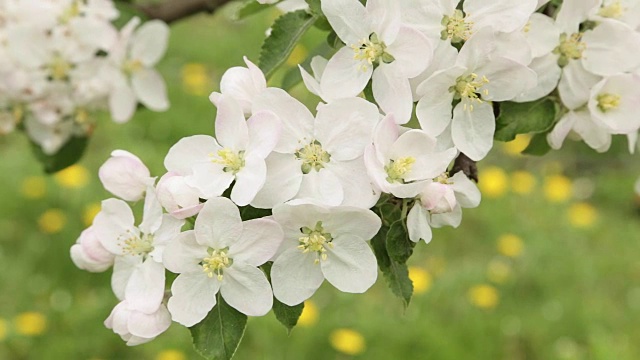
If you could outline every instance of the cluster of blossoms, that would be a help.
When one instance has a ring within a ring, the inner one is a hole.
[[[411,242],[431,241],[433,228],[460,225],[463,209],[479,206],[481,193],[463,172],[451,172],[451,164],[461,153],[478,162],[492,149],[496,124],[494,101],[530,102],[556,92],[563,106],[562,117],[548,137],[550,144],[556,147],[572,131],[598,150],[604,150],[612,134],[626,134],[634,142],[640,123],[630,112],[637,103],[640,59],[632,54],[640,43],[633,2],[566,0],[555,19],[535,11],[546,3],[533,0],[460,1],[392,0],[322,0],[322,11],[344,45],[329,60],[316,56],[311,63],[313,75],[300,68],[307,89],[322,98],[314,113],[282,89],[269,87],[262,70],[245,58],[246,67],[230,68],[222,77],[219,92],[211,93],[210,100],[217,108],[215,136],[199,135],[183,138],[170,149],[164,162],[167,172],[157,181],[137,156],[117,150],[99,171],[104,187],[119,198],[104,200],[101,211],[70,251],[79,268],[101,272],[113,266],[112,289],[121,302],[105,322],[131,346],[150,340],[168,328],[172,320],[189,327],[201,322],[221,298],[232,307],[248,316],[262,316],[272,308],[273,298],[292,307],[310,298],[325,280],[342,292],[363,293],[377,280],[377,259],[368,243],[387,223],[383,206],[400,204],[400,220]],[[125,201],[134,202],[144,199],[143,219],[137,227],[132,210]],[[178,275],[165,294],[165,269]],[[421,128],[405,128],[415,113]]]
[[[164,111],[169,107],[164,80],[153,68],[165,53],[169,32],[167,25],[160,21],[150,21],[136,29],[140,22],[136,17],[119,30],[111,23],[120,16],[111,0],[0,0],[0,135],[8,134],[17,128],[24,128],[30,139],[41,147],[45,154],[54,154],[74,136],[83,137],[91,133],[96,111],[109,109],[114,122],[125,122],[131,118],[139,102],[153,111]]]

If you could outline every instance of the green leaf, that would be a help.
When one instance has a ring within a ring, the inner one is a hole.
[[[413,291],[413,284],[409,277],[407,265],[395,261],[390,258],[385,244],[387,235],[389,228],[385,227],[382,227],[376,236],[370,241],[375,255],[378,261],[378,265],[391,291],[403,301],[405,307],[409,305]]]
[[[286,13],[278,18],[273,24],[271,33],[264,42],[262,48],[259,62],[259,66],[268,78],[281,64],[286,61],[302,36],[315,22],[319,17],[308,13],[304,10],[298,10],[298,11]]]
[[[35,156],[42,164],[45,172],[49,174],[57,172],[78,162],[83,155],[89,141],[89,137],[72,137],[56,154],[48,155],[43,152],[40,146],[35,143],[31,143],[33,152]]]
[[[321,9],[321,0],[305,0],[305,1],[308,5],[311,12],[318,15],[323,15],[323,13]]]
[[[235,20],[240,20],[250,16],[256,14],[273,6],[275,4],[261,4],[254,0],[249,1],[244,3],[233,16]]]
[[[216,306],[212,309],[204,320],[198,324],[190,328],[193,340],[194,346],[197,352],[205,358],[211,360],[228,360],[232,358],[240,343],[245,332],[247,320],[247,316],[228,305],[218,292]]]
[[[287,330],[287,333],[290,333],[292,329],[296,326],[299,319],[303,311],[304,307],[304,302],[294,306],[289,306],[281,302],[274,297],[273,301],[273,305],[272,309],[277,320],[285,326]],[[271,273],[272,262],[267,262],[261,266],[267,277],[270,282],[271,280],[270,271]]]
[[[246,221],[261,218],[263,217],[272,215],[272,214],[271,210],[267,209],[260,209],[249,206],[239,207],[240,211],[240,214],[243,221]]]
[[[546,139],[547,133],[540,133],[542,134],[537,134],[533,136],[529,144],[526,149],[522,151],[522,154],[537,156],[542,156],[547,154],[551,149]]]
[[[538,133],[546,131],[551,128],[556,119],[556,107],[555,102],[547,98],[545,98],[534,102],[522,103],[506,102],[501,104],[500,110],[500,114],[497,119],[496,130],[494,138],[499,141],[511,141],[515,139],[516,135],[528,133]]]
[[[416,244],[410,240],[407,231],[404,220],[401,219],[394,222],[389,229],[386,236],[386,248],[390,259],[404,265],[410,257]]]

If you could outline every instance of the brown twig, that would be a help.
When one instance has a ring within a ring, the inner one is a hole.
[[[478,183],[478,170],[476,162],[472,160],[464,154],[460,152],[460,155],[456,159],[453,167],[450,172],[451,176],[460,171],[461,171],[469,178]]]
[[[232,0],[168,0],[160,3],[145,5],[137,5],[136,9],[145,14],[152,19],[160,19],[167,23],[171,23],[178,20],[203,12],[210,13],[214,12]]]

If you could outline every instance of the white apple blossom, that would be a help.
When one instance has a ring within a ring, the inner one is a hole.
[[[413,198],[422,190],[427,182],[445,172],[449,165],[458,154],[457,150],[452,148],[442,152],[436,152],[436,139],[422,130],[413,129],[400,134],[400,128],[396,123],[392,116],[387,116],[378,125],[373,137],[373,144],[369,145],[365,152],[365,162],[369,175],[383,192],[390,193],[399,198]]]
[[[186,184],[195,188],[200,192],[200,197],[207,199],[219,196],[235,181],[230,198],[241,207],[251,203],[265,183],[267,172],[265,160],[279,141],[282,126],[277,115],[270,111],[254,111],[252,117],[245,121],[243,110],[233,98],[225,96],[219,99],[219,105],[215,124],[216,138],[204,135],[197,135],[182,139],[171,148],[165,159],[166,170],[185,176]]]
[[[93,227],[89,227],[82,232],[76,243],[71,247],[70,252],[71,257],[75,265],[81,269],[92,272],[103,272],[113,266],[115,256],[104,248],[99,241],[98,234],[94,231]]]
[[[154,310],[150,312],[143,312],[138,310],[126,300],[122,300],[114,309],[104,323],[107,328],[112,330],[117,334],[126,342],[128,346],[134,346],[146,343],[150,341],[168,329],[171,324],[171,317],[166,307],[161,304]]]
[[[339,50],[328,62],[320,81],[320,87],[323,94],[329,94],[333,99],[354,97],[364,90],[371,78],[373,95],[381,109],[388,114],[393,113],[399,123],[405,123],[410,120],[413,108],[411,90],[409,79],[419,75],[430,63],[433,52],[431,42],[417,30],[402,23],[399,2],[390,0],[371,0],[364,6],[357,0],[326,0],[321,2],[323,12],[339,37],[347,46]]]
[[[376,258],[367,242],[377,233],[381,226],[381,221],[372,211],[350,207],[326,207],[310,204],[281,204],[273,209],[273,217],[281,225],[284,232],[284,241],[278,255],[273,264],[271,274],[274,297],[288,305],[297,305],[312,296],[325,279],[340,291],[352,293],[363,293],[373,285],[377,278]]]
[[[115,256],[112,284],[113,291],[120,300],[126,299],[131,307],[139,311],[149,314],[157,309],[164,296],[165,278],[165,272],[162,263],[162,256],[165,246],[179,235],[184,222],[166,214],[162,215],[162,209],[156,198],[154,188],[149,188],[146,192],[143,219],[139,226],[134,226],[134,217],[131,209],[124,201],[116,199],[107,199],[102,202],[102,208],[93,221],[93,230],[104,248]]]
[[[409,212],[407,219],[407,226],[410,239],[415,242],[423,240],[427,243],[431,242],[432,234],[431,229],[446,226],[459,227],[462,217],[462,208],[476,208],[480,203],[481,195],[476,185],[461,171],[450,177],[445,174],[438,177],[424,187],[417,199],[415,204]]]
[[[128,201],[137,201],[142,199],[147,188],[155,183],[155,178],[151,177],[149,170],[141,160],[135,155],[123,150],[116,150],[111,153],[111,157],[99,168],[99,177],[105,189],[121,199]]]
[[[253,100],[263,91],[267,88],[266,78],[261,70],[245,56],[244,61],[248,67],[233,67],[229,69],[223,74],[220,84],[220,92],[212,92],[209,99],[216,107],[220,107],[220,102],[223,96],[233,97],[241,106],[245,116],[250,116],[252,107]]]
[[[168,302],[168,308],[171,313],[173,320],[187,326],[192,326],[200,322],[216,304],[216,295],[218,291],[228,304],[244,314],[252,316],[262,316],[271,309],[273,298],[271,287],[264,273],[256,267],[265,263],[275,254],[283,239],[282,229],[275,221],[264,218],[242,222],[238,208],[227,198],[215,198],[207,201],[197,217],[194,230],[182,233],[175,242],[168,244],[165,250],[163,260],[167,269],[179,274],[171,288],[172,295]]]
[[[370,143],[372,132],[380,117],[377,107],[361,98],[350,98],[338,100],[325,105],[319,105],[315,119],[305,106],[282,90],[273,88],[264,92],[261,97],[254,102],[254,111],[269,110],[277,114],[283,124],[282,136],[273,153],[266,159],[267,173],[265,185],[250,204],[259,208],[271,208],[278,204],[294,199],[305,199],[333,206],[345,205],[369,208],[374,205],[379,196],[367,175],[363,159],[364,149]]]
[[[184,219],[196,215],[201,209],[203,205],[200,201],[199,191],[187,184],[185,177],[172,172],[168,172],[160,178],[156,187],[156,191],[158,199],[164,208],[173,216],[179,219]]]
[[[640,103],[640,75],[630,74],[622,74],[605,78],[599,83],[592,88],[588,106],[590,112],[592,116],[607,127],[614,134],[627,134],[632,132],[637,133],[640,128],[640,116],[638,116],[638,106]]]

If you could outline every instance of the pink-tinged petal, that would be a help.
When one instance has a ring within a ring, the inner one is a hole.
[[[452,186],[455,192],[457,200],[461,207],[468,208],[474,208],[479,206],[481,199],[481,194],[476,184],[472,181],[461,171],[452,176],[450,180],[454,182]]]
[[[315,123],[314,136],[322,145],[323,149],[331,155],[332,160],[343,161],[353,160],[363,155],[365,146],[370,143],[373,130],[379,120],[380,116],[378,109],[375,105],[361,98],[349,98],[335,101],[319,107]]]
[[[418,203],[416,203],[409,212],[407,219],[407,226],[410,240],[416,242],[422,240],[426,243],[430,242],[432,238],[432,231],[428,221],[428,212]]]
[[[169,104],[166,85],[164,80],[160,74],[156,71],[151,69],[143,69],[134,73],[131,80],[134,93],[143,105],[154,111],[165,111],[169,108]]]
[[[96,261],[88,256],[80,244],[74,244],[70,249],[70,256],[74,264],[78,268],[86,271],[95,272],[103,272],[111,267],[112,263],[101,263]]]
[[[168,302],[168,309],[171,314],[173,321],[177,322],[187,327],[190,327],[202,321],[213,308],[216,304],[216,295],[220,287],[220,283],[216,277],[210,278],[203,272],[180,274],[174,281],[171,288],[172,296]]]
[[[413,108],[413,98],[410,83],[407,77],[402,75],[397,66],[382,64],[373,72],[372,87],[373,95],[382,110],[387,114],[392,114],[398,124],[405,124],[411,119]]]
[[[215,128],[216,138],[220,145],[234,151],[246,150],[249,142],[249,133],[242,108],[236,100],[230,96],[223,95],[218,103],[218,108],[215,123]]]
[[[208,257],[207,247],[197,243],[196,240],[194,231],[187,231],[182,233],[173,241],[167,244],[162,256],[164,266],[170,271],[174,273],[185,273],[203,271],[200,262],[206,257]]]
[[[259,266],[271,259],[276,252],[283,241],[284,237],[283,231],[279,224],[273,220],[265,218],[261,218],[243,222],[243,230],[242,234],[238,240],[229,247],[229,256],[234,259],[253,266]]]
[[[297,160],[293,154],[285,154],[273,153],[266,158],[267,171],[267,175],[265,183],[261,190],[257,193],[251,204],[253,207],[265,209],[272,208],[293,198],[299,191],[303,176],[301,168],[301,161]]]
[[[327,168],[337,177],[340,182],[344,192],[344,197],[343,202],[339,205],[346,206],[351,206],[368,209],[374,206],[380,198],[380,192],[367,174],[367,168],[365,167],[364,158],[362,157],[346,162],[327,164]]]
[[[205,135],[196,135],[187,137],[181,139],[169,149],[164,161],[164,165],[167,170],[184,176],[194,173],[192,168],[195,164],[204,163],[210,163],[212,158],[221,148],[213,137]]]
[[[155,65],[162,57],[165,54],[168,43],[170,29],[164,22],[157,20],[152,20],[146,22],[135,32],[131,41],[131,58],[137,60],[141,61],[144,65],[149,67]]]
[[[456,228],[460,225],[462,218],[462,209],[458,203],[454,209],[454,210],[448,213],[436,214],[431,214],[430,225],[434,228],[440,228],[446,226],[450,226]]]
[[[113,264],[114,259],[114,255],[104,248],[100,242],[98,235],[94,230],[93,227],[89,227],[82,232],[78,240],[78,244],[80,245],[84,253],[89,259],[97,264],[102,264],[110,266]]]
[[[269,88],[264,91],[254,100],[253,109],[253,113],[263,110],[269,110],[276,114],[282,122],[282,134],[279,142],[274,151],[282,153],[294,153],[299,147],[299,142],[312,136],[313,128],[314,118],[308,108],[283,90],[275,88]]]
[[[118,299],[123,300],[125,297],[125,290],[136,267],[140,266],[142,263],[142,258],[138,256],[127,256],[123,257],[116,257],[115,259],[111,281],[112,290]]]
[[[362,240],[368,241],[376,235],[381,226],[381,219],[371,211],[367,209],[340,206],[331,210],[328,217],[323,222],[323,228],[334,237],[343,236],[356,237]]]
[[[227,70],[223,75],[220,82],[220,89],[222,94],[233,97],[241,106],[245,115],[250,115],[253,99],[267,87],[266,80],[261,70],[245,57],[243,58],[248,68],[240,67],[234,67]],[[210,99],[218,107],[218,98],[213,93]]]
[[[371,78],[373,71],[373,66],[364,61],[354,59],[354,50],[348,47],[343,47],[329,60],[321,79],[320,83],[322,94],[329,94],[333,99],[348,98],[357,96],[362,92]]]
[[[434,48],[428,38],[418,31],[407,26],[400,27],[398,36],[393,43],[389,44],[386,51],[393,56],[395,60],[390,65],[397,67],[399,72],[406,78],[412,78],[417,76],[425,70],[431,62],[434,54]]]
[[[389,193],[393,194],[395,197],[403,199],[411,199],[417,196],[421,192],[425,185],[429,183],[430,180],[422,180],[405,184],[399,183],[387,183],[386,187]]]
[[[265,184],[267,171],[265,160],[257,156],[253,155],[245,158],[245,166],[236,174],[235,181],[230,197],[233,202],[240,206],[245,206],[252,202],[257,194]]]
[[[239,261],[234,261],[233,265],[224,270],[224,277],[221,285],[220,290],[222,296],[228,304],[237,310],[249,316],[263,316],[271,310],[273,302],[273,296],[271,287],[264,273],[256,267]]]
[[[133,336],[150,339],[154,338],[167,330],[171,324],[171,316],[165,305],[160,305],[155,312],[148,314],[137,311],[132,312],[129,317],[128,327],[129,331]]]
[[[229,187],[235,178],[235,175],[231,172],[224,171],[224,165],[210,162],[197,163],[192,167],[193,171],[193,175],[186,178],[187,184],[197,189],[201,198],[208,199],[222,195]]]
[[[215,249],[222,249],[236,242],[242,233],[242,222],[238,208],[232,201],[226,198],[213,198],[206,202],[197,219],[194,228],[196,240],[199,244],[209,246]]]
[[[339,180],[336,175],[326,168],[324,168],[319,171],[312,170],[303,176],[299,192],[294,199],[305,200],[330,206],[337,206],[341,204],[344,198],[344,191]]]
[[[471,105],[467,104],[466,109],[463,103],[458,104],[454,110],[454,116],[452,124],[452,137],[457,149],[475,161],[479,161],[486,156],[493,146],[493,138],[495,131],[495,117],[493,111],[493,107],[488,103],[474,104],[472,111]]]
[[[165,270],[162,265],[149,258],[139,266],[135,267],[125,289],[125,297],[129,304],[131,309],[142,312],[146,314],[151,314],[157,310],[161,303],[164,296],[165,284]]]
[[[284,252],[275,260],[271,270],[271,277],[273,288],[273,294],[277,299],[287,305],[292,306],[299,304],[311,297],[320,286],[324,280],[320,265],[313,263],[318,256],[313,252],[304,253],[296,247],[292,247]]]
[[[276,114],[270,111],[260,111],[255,113],[252,117],[247,120],[249,139],[247,150],[247,154],[253,154],[263,159],[267,157],[274,149],[278,143],[280,139],[282,131],[282,124]]]
[[[131,236],[137,235],[137,230],[134,226],[134,219],[132,211],[128,204],[121,200],[115,199],[107,199],[102,202],[102,210],[94,217],[93,226],[95,232],[99,237],[101,245],[110,252],[116,255],[123,255],[123,250],[121,246],[121,241]]]
[[[339,290],[343,292],[354,293],[363,293],[371,287],[375,282],[377,278],[377,261],[371,249],[367,243],[357,236],[342,235],[333,239],[331,247],[327,247],[327,259],[320,261],[322,272],[327,281]]]
[[[125,84],[116,88],[112,91],[109,97],[109,110],[114,121],[118,123],[123,123],[128,121],[132,117],[134,112],[135,112],[137,101],[136,95],[131,87]]]
[[[150,186],[146,193],[144,206],[143,213],[143,219],[140,225],[139,224],[139,229],[145,234],[153,234],[159,229],[162,224],[162,220],[163,214],[161,205],[157,198],[156,193],[154,188]]]
[[[139,158],[128,152],[121,150],[112,151],[111,157],[99,168],[99,177],[106,190],[119,197],[127,201],[138,201],[142,198],[147,186],[153,181],[150,175],[149,170]]]
[[[365,8],[358,0],[327,0],[321,2],[322,12],[327,18],[332,27],[337,34],[339,38],[349,45],[357,42],[368,37],[371,32],[371,26],[369,21],[369,17]]]
[[[128,320],[131,312],[128,307],[126,300],[122,301],[116,305],[104,323],[105,327],[112,330],[117,334],[122,336],[128,334]]]
[[[389,191],[388,186],[387,188],[388,182],[385,180],[388,176],[384,169],[385,163],[381,162],[377,155],[374,146],[370,146],[365,149],[365,153],[363,158],[367,173],[375,186],[383,192],[388,193]]]

